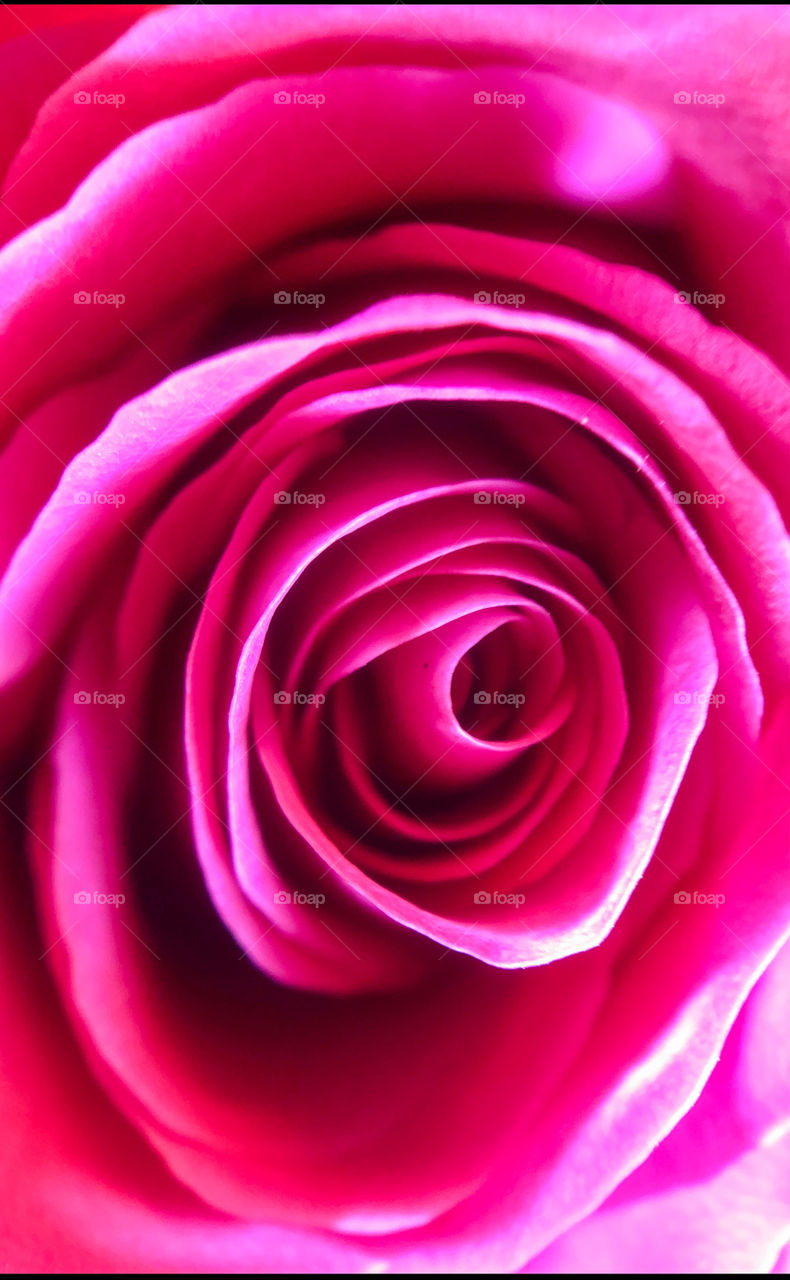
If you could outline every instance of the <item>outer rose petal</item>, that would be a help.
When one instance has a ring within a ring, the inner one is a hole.
[[[49,95],[87,63],[105,50],[134,21],[155,6],[139,5],[74,6],[58,5],[4,5],[0,12],[0,175],[5,174],[34,122],[36,113]],[[28,223],[13,216],[9,220],[9,234],[17,234]]]
[[[744,1153],[698,1183],[689,1184],[689,1169],[699,1148],[699,1127],[711,1121],[704,1113],[704,1098],[658,1151],[622,1187],[640,1197],[622,1206],[618,1193],[589,1218],[531,1261],[526,1273],[616,1273],[750,1274],[768,1272],[787,1234],[790,1199],[790,1137],[785,1136],[769,1148]],[[665,1181],[668,1170],[674,1176],[671,1182]]]
[[[790,1244],[787,1244],[780,1252],[772,1271],[775,1274],[785,1274],[790,1273]]]
[[[111,16],[128,26],[143,15],[162,6],[158,5],[105,5],[97,4],[69,5],[49,4],[33,5],[23,4],[19,5],[4,5],[0,15],[0,39],[4,40],[31,35],[38,39],[38,32],[43,33],[41,39],[47,41],[53,29],[85,23],[99,22]]]
[[[665,10],[654,6],[580,7],[571,5],[499,6],[296,6],[170,7],[143,20],[47,106],[40,138],[32,140],[28,163],[57,140],[69,119],[68,105],[75,88],[108,90],[122,75],[126,93],[139,104],[144,122],[184,109],[205,101],[204,93],[221,94],[244,79],[366,63],[474,68],[473,88],[497,87],[496,76],[489,86],[479,66],[510,63],[555,73],[633,106],[653,122],[678,157],[681,203],[679,229],[703,277],[719,287],[724,272],[725,319],[786,364],[790,361],[790,319],[775,305],[774,280],[789,267],[786,217],[790,209],[790,155],[781,149],[790,65],[790,14],[780,6],[687,6]],[[725,103],[707,113],[674,104],[674,92],[695,89],[724,93]],[[94,163],[124,136],[84,146],[85,160]],[[33,178],[32,188],[45,202],[39,213],[52,211],[52,192]],[[215,69],[206,81],[207,61]]]
[[[367,1257],[353,1242],[271,1225],[237,1224],[213,1212],[182,1189],[108,1100],[78,1052],[34,943],[36,923],[18,908],[25,888],[15,871],[0,904],[0,930],[3,958],[0,968],[0,1018],[5,1029],[0,1100],[3,1267],[8,1271],[81,1272],[235,1272],[362,1271]]]
[[[790,1022],[790,944],[786,944],[743,1008],[700,1100],[666,1139],[591,1217],[573,1228],[523,1268],[526,1273],[606,1272],[763,1273],[770,1270],[790,1231],[790,1077],[785,1030]],[[767,1110],[776,1117],[776,1124],[759,1135]],[[774,1270],[784,1265],[781,1256]]]

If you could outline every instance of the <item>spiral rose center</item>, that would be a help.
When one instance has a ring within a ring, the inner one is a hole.
[[[514,618],[497,626],[472,645],[454,668],[451,687],[452,707],[459,724],[469,735],[488,742],[513,742],[541,734],[548,726],[548,716],[561,686],[563,663],[561,646],[548,616]],[[550,731],[558,726],[554,716]]]

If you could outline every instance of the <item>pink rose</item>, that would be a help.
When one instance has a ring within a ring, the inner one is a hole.
[[[778,142],[787,107],[788,16],[775,6],[176,6],[141,15],[146,6],[76,7],[51,30],[20,9],[0,50],[9,101],[0,265],[3,436],[0,608],[3,834],[11,883],[1,900],[3,1260],[19,1271],[316,1272],[768,1271],[781,1266],[788,1235],[788,938],[790,350],[782,300],[790,170]]]

